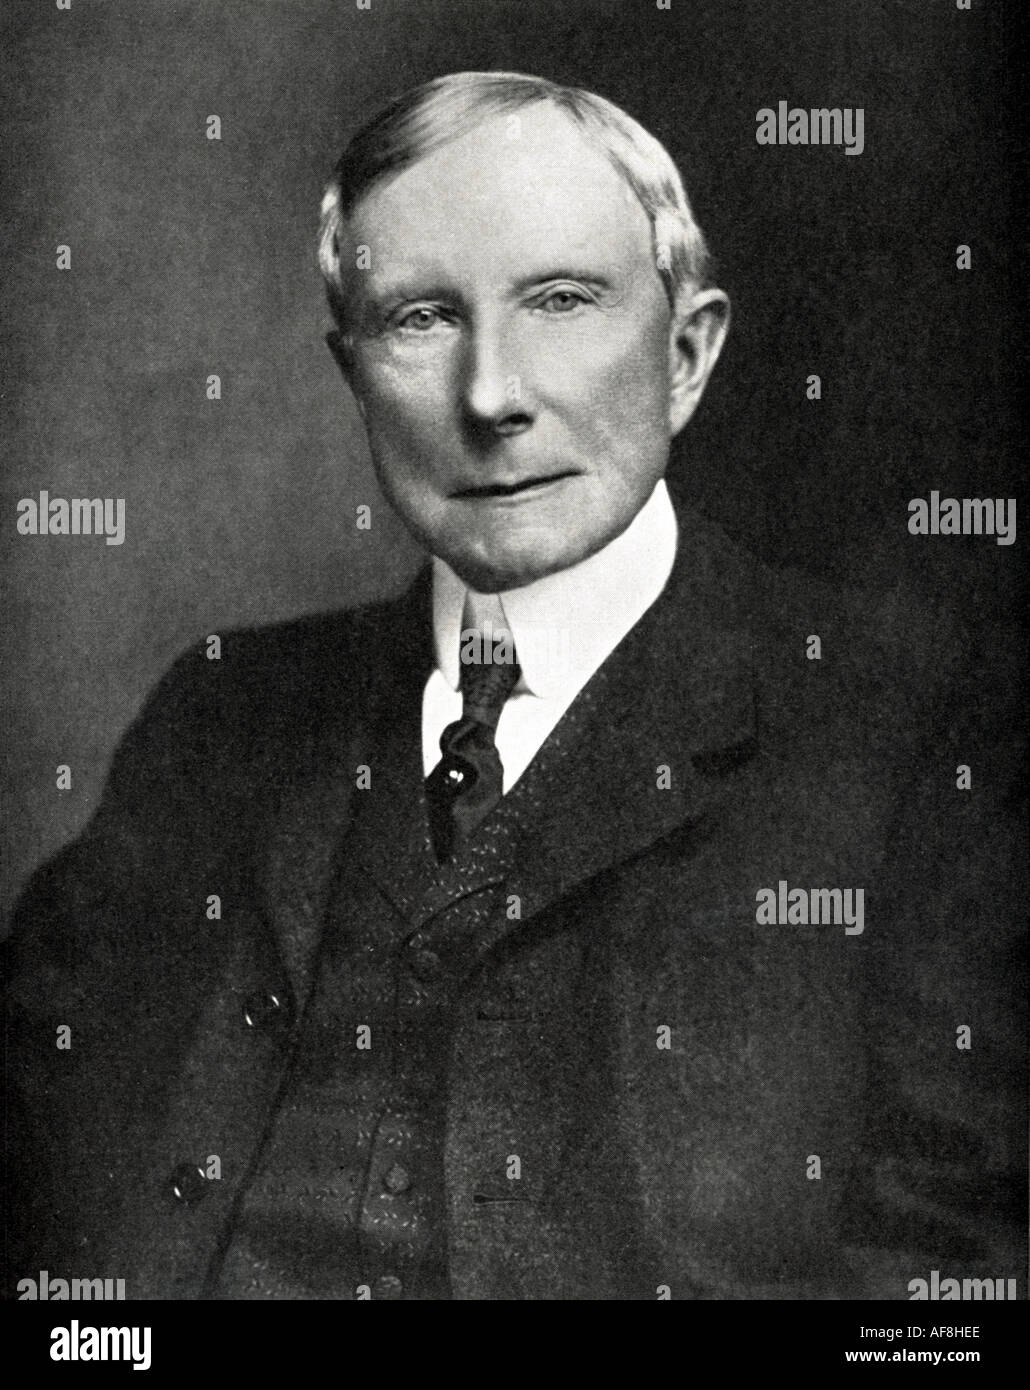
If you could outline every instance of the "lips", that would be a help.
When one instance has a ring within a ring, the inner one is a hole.
[[[509,483],[500,482],[479,484],[457,491],[451,495],[456,498],[479,499],[513,497],[539,489],[566,478],[577,476],[573,471],[566,471],[555,474],[536,476]]]

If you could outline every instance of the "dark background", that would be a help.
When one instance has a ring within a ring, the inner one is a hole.
[[[184,645],[209,633],[363,600],[401,585],[419,559],[376,493],[356,416],[321,340],[328,322],[313,253],[320,189],[348,133],[392,95],[433,75],[463,68],[512,68],[586,85],[628,108],[677,158],[736,310],[731,337],[700,412],[676,446],[675,486],[762,555],[855,583],[897,590],[897,606],[937,597],[975,626],[1017,614],[1024,539],[1000,548],[990,537],[910,538],[906,502],[935,488],[953,496],[1018,496],[1019,268],[1016,209],[1014,4],[920,0],[678,0],[665,12],[649,0],[380,0],[362,12],[352,0],[74,0],[71,11],[25,0],[4,6],[2,410],[6,791],[5,902],[34,865],[75,832],[95,806],[113,745],[153,682]],[[127,539],[19,537],[15,503],[44,489],[56,496],[125,497]],[[757,146],[755,112],[782,99],[795,106],[865,107],[865,149]],[[373,503],[373,531],[355,530],[355,505]],[[972,246],[973,271],[955,270],[957,244]],[[72,765],[73,790],[56,791],[57,764]],[[55,270],[57,244],[72,246],[72,271]],[[822,376],[823,400],[805,400],[808,373]],[[222,377],[222,401],[205,400],[208,374]],[[222,118],[221,143],[204,138],[209,113]]]

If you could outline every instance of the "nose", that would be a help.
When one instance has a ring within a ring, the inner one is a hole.
[[[502,325],[496,321],[476,323],[470,330],[462,386],[462,406],[466,421],[471,431],[482,436],[509,435],[526,430],[532,423],[532,413],[527,403],[523,378],[514,352]]]

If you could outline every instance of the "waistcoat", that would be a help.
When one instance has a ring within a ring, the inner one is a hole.
[[[508,927],[504,878],[518,847],[520,823],[533,817],[547,763],[561,752],[562,739],[543,752],[457,856],[440,866],[433,853],[425,800],[417,702],[409,698],[381,714],[371,735],[371,787],[355,794],[355,815],[341,851],[339,873],[331,895],[313,988],[299,1034],[290,1077],[252,1179],[241,1202],[213,1294],[226,1299],[449,1299],[443,1170],[447,1082],[454,1001],[479,958]]]

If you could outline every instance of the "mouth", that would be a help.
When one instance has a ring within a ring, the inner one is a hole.
[[[578,476],[570,470],[554,474],[529,478],[510,483],[501,483],[481,484],[460,490],[452,494],[454,498],[479,500],[517,497],[542,491],[548,487],[567,478]]]

